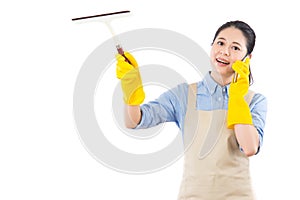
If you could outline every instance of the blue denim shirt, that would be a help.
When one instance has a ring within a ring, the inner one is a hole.
[[[182,83],[176,87],[167,91],[158,97],[159,98],[146,104],[141,105],[142,118],[139,124],[136,129],[148,128],[159,124],[165,122],[175,122],[184,135],[184,120],[186,112],[187,106],[188,89],[189,85],[186,83]],[[213,110],[220,110],[218,109],[227,110],[228,108],[228,93],[230,85],[222,86],[215,82],[209,73],[207,73],[203,80],[197,83],[197,110],[204,110],[208,111]],[[263,139],[267,108],[267,100],[262,94],[256,93],[253,98],[249,105],[252,116],[253,123],[257,130],[259,134],[260,142],[260,146],[262,145]]]

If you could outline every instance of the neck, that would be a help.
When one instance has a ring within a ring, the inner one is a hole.
[[[215,71],[211,71],[211,76],[219,85],[224,86],[230,83],[231,83],[233,77],[232,76],[234,75],[230,75],[228,76],[222,75],[219,73]]]

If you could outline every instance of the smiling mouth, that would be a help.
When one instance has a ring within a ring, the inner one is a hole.
[[[222,59],[217,58],[216,60],[219,64],[220,63],[224,65],[227,65],[231,63],[227,61]]]

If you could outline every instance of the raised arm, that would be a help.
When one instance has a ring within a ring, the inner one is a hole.
[[[245,62],[240,61],[236,61],[232,66],[235,72],[239,74],[239,78],[238,78],[237,82],[231,82],[229,92],[228,113],[227,120],[228,124],[228,128],[234,129],[237,140],[245,155],[250,156],[255,155],[258,149],[259,145],[259,135],[257,129],[253,126],[252,118],[249,106],[243,97],[248,93],[249,85],[249,81],[248,77],[249,73],[249,63],[250,61],[248,57]]]
[[[117,78],[121,79],[121,83],[123,94],[123,98],[125,105],[125,110],[124,114],[125,122],[125,126],[128,128],[135,128],[141,119],[141,115],[140,104],[144,101],[145,95],[143,88],[142,82],[138,66],[138,64],[134,58],[130,53],[126,52],[125,51],[124,55],[117,54],[117,65],[116,72]]]

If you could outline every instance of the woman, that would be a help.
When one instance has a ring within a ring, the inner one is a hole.
[[[243,200],[254,199],[251,187],[251,182],[249,174],[249,157],[258,153],[263,137],[267,106],[266,98],[262,95],[249,90],[249,86],[253,80],[250,70],[250,60],[255,44],[256,35],[249,25],[241,21],[232,21],[224,24],[217,31],[213,39],[210,56],[212,71],[208,72],[202,81],[195,84],[181,84],[161,95],[157,100],[141,105],[145,96],[137,63],[130,53],[125,53],[125,57],[130,61],[126,62],[123,56],[117,55],[117,76],[121,81],[126,106],[125,123],[128,128],[148,128],[163,122],[174,121],[183,132],[184,140],[193,136],[193,140],[185,154],[185,160],[184,171],[178,199],[211,199],[215,200],[219,199],[226,200],[236,199]],[[237,80],[233,77],[238,74]]]

